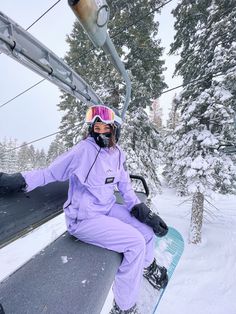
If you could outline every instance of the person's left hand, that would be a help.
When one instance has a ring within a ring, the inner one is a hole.
[[[148,225],[153,228],[154,233],[159,237],[162,237],[166,235],[168,231],[168,227],[161,217],[160,217],[149,209],[144,203],[141,203],[134,206],[131,211],[131,215],[135,217],[140,221]]]

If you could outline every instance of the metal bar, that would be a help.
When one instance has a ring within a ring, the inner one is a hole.
[[[130,177],[131,181],[132,179],[136,180],[140,180],[142,182],[145,192],[145,193],[148,198],[149,194],[149,189],[146,181],[142,176],[138,175],[132,175],[131,173]]]
[[[122,111],[121,116],[122,120],[124,120],[125,114],[129,104],[131,96],[131,81],[125,68],[123,63],[120,58],[108,34],[105,43],[102,47],[102,48],[108,56],[115,67],[124,79],[126,84],[126,91],[125,102]]]
[[[98,105],[104,103],[84,79],[77,73],[69,67],[66,63],[30,34],[0,11],[0,51],[6,54],[35,72],[53,83],[61,89],[82,101],[86,103]]]
[[[112,42],[107,32],[107,25],[109,17],[109,8],[105,0],[68,0],[69,5],[73,11],[90,39],[97,48],[101,47],[105,53],[106,53],[113,64],[123,78],[126,84],[126,93],[124,107],[123,105],[121,116],[122,120],[124,120],[125,114],[129,104],[131,96],[131,82],[127,72],[117,52],[115,47]]]
[[[14,41],[9,39],[10,38],[7,38],[0,33],[0,40],[4,42],[4,43],[8,45],[13,49],[15,45],[15,42]]]

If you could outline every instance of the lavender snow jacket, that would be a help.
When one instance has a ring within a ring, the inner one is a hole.
[[[80,142],[67,152],[58,157],[48,168],[30,171],[22,173],[26,181],[28,192],[39,186],[42,186],[55,181],[65,181],[69,179],[69,185],[68,198],[64,206],[64,210],[68,220],[80,220],[90,218],[100,214],[107,214],[111,208],[115,203],[114,189],[117,186],[123,197],[128,210],[131,210],[133,206],[140,202],[131,186],[129,175],[124,166],[125,162],[124,152],[116,145],[116,149],[100,148],[91,136]]]

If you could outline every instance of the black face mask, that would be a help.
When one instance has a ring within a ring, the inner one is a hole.
[[[92,130],[91,135],[94,139],[97,145],[102,148],[109,147],[110,145],[110,139],[112,134],[110,132],[108,133],[98,133],[93,131]]]

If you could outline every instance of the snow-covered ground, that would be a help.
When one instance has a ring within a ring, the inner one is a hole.
[[[185,250],[181,260],[171,280],[158,308],[158,314],[226,314],[236,314],[236,284],[235,284],[236,272],[236,196],[226,196],[218,195],[212,203],[218,208],[213,210],[204,223],[202,233],[202,243],[199,245],[193,245],[188,243],[188,232],[190,221],[190,212],[191,206],[190,202],[182,202],[185,200],[177,195],[174,191],[163,186],[163,193],[155,198],[155,203],[161,216],[167,223],[180,231],[185,239]],[[31,250],[34,255],[36,238],[38,247],[40,238],[43,243],[40,247],[45,246],[46,237],[50,239],[46,240],[51,242],[60,234],[64,232],[65,228],[63,216],[59,216],[50,226],[49,224],[39,228],[39,234],[32,232],[30,236],[33,239],[25,244],[21,241],[26,241],[27,237],[17,240],[18,241],[0,250],[0,268],[1,280],[18,264],[18,268],[22,265],[23,261],[19,261],[19,256],[23,257],[27,260],[29,256],[24,257],[21,249],[25,247],[28,254]],[[110,308],[109,301],[104,308],[102,313],[107,314]],[[14,261],[16,265],[11,265]],[[112,300],[112,294],[109,299]]]
[[[190,222],[190,217],[191,203],[183,198],[176,195],[176,192],[163,186],[163,193],[154,199],[155,206],[158,210],[161,217],[170,225],[180,231],[185,241],[185,249],[181,259],[159,305],[157,314],[236,314],[236,303],[235,299],[236,293],[236,244],[236,196],[230,195],[226,196],[220,195],[215,195],[214,200],[209,201],[219,209],[209,208],[209,203],[207,209],[209,212],[204,223],[202,231],[202,243],[199,245],[188,244],[188,233]],[[108,313],[109,309],[109,302],[107,302],[107,306],[103,309],[102,314]]]
[[[216,195],[214,200],[209,201],[219,209],[210,208],[211,213],[207,216],[202,229],[202,243],[199,245],[188,244],[188,233],[190,221],[190,212],[191,206],[190,202],[183,203],[184,200],[176,195],[174,191],[164,187],[162,195],[158,196],[155,200],[161,216],[165,219],[168,224],[173,226],[181,232],[185,240],[185,249],[181,260],[171,280],[160,304],[158,314],[165,314],[175,313],[180,314],[236,314],[236,283],[235,285],[236,272],[236,196],[228,195],[229,196]]]

